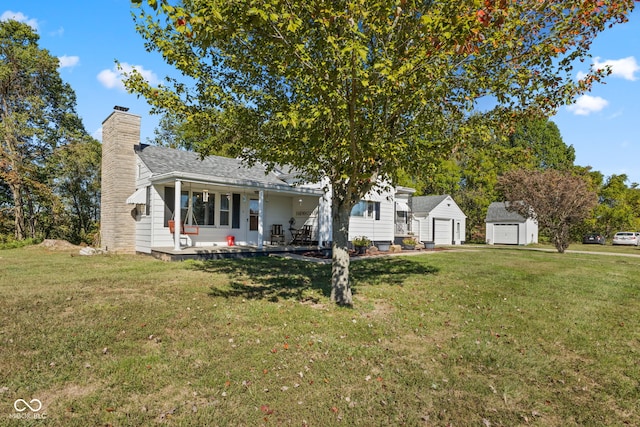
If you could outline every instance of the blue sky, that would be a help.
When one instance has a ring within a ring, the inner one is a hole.
[[[175,75],[175,71],[166,65],[157,53],[150,53],[145,50],[142,38],[136,33],[131,15],[130,0],[104,0],[98,1],[74,0],[57,1],[53,0],[0,0],[0,19],[16,19],[30,24],[40,34],[40,46],[61,60],[60,74],[73,88],[77,96],[77,110],[88,132],[101,139],[101,122],[110,114],[114,105],[129,107],[131,112],[142,116],[142,142],[152,137],[158,117],[148,115],[149,107],[144,100],[125,92],[114,64],[116,59],[126,66],[138,68],[150,81],[159,83],[167,75]],[[558,126],[565,144],[574,146],[576,153],[576,164],[591,167],[607,176],[614,174],[626,174],[629,178],[628,184],[633,182],[640,183],[640,8],[636,8],[628,22],[603,32],[592,46],[593,62],[597,66],[607,64],[612,66],[613,74],[606,79],[606,84],[597,85],[590,93],[577,100],[574,105],[562,107],[552,119]],[[591,64],[585,63],[576,73],[586,72]]]

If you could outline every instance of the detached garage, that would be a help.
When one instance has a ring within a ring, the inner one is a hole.
[[[465,238],[466,216],[452,198],[450,195],[440,195],[436,196],[419,196],[411,198],[411,211],[413,216],[412,227],[413,232],[417,235],[419,241],[424,242],[433,242],[437,245],[459,245],[465,242]]]
[[[495,202],[490,204],[485,221],[486,225],[486,244],[527,245],[533,243],[538,243],[538,225],[534,220],[524,218],[520,214],[507,210],[508,202]]]

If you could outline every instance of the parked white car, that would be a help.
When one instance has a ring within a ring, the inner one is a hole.
[[[638,246],[640,239],[640,233],[636,232],[619,232],[614,235],[612,243],[614,245],[633,245]]]

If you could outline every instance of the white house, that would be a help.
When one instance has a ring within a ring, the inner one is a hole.
[[[488,208],[485,221],[486,225],[486,244],[498,244],[525,245],[534,243],[538,243],[538,225],[536,221],[529,218],[525,218],[516,212],[510,211],[507,208],[509,202],[492,202]]]
[[[321,183],[302,184],[291,174],[283,170],[268,171],[259,164],[250,167],[236,159],[214,156],[202,157],[197,153],[140,143],[140,116],[130,114],[124,109],[116,108],[103,123],[103,153],[101,219],[101,247],[109,251],[150,253],[160,248],[178,251],[188,247],[205,247],[240,245],[261,248],[266,244],[323,245],[331,240],[331,225],[330,198]],[[352,211],[349,239],[366,234],[373,241],[392,241],[395,230],[395,190],[391,188],[381,193],[372,190]]]
[[[450,195],[434,195],[430,196],[420,196],[411,198],[411,211],[413,216],[412,227],[413,232],[421,242],[433,242],[437,245],[459,245],[465,243],[466,216]]]

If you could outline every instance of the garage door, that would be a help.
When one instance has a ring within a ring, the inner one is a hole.
[[[494,224],[494,244],[518,244],[518,224]]]
[[[441,244],[448,245],[452,244],[452,221],[444,219],[434,219],[434,240],[435,244]]]

